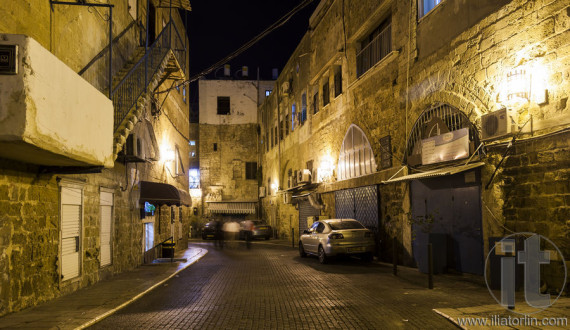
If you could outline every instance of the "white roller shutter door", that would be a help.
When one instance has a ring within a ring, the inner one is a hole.
[[[80,272],[80,255],[81,233],[81,222],[82,212],[81,208],[82,202],[82,190],[77,188],[73,188],[61,187],[61,198],[62,202],[61,211],[61,253],[62,257],[61,264],[61,273],[63,281],[79,276]]]
[[[100,251],[100,265],[101,267],[109,265],[112,263],[112,222],[113,200],[113,194],[108,192],[100,192],[100,211],[101,215],[100,234],[100,242],[101,246]]]

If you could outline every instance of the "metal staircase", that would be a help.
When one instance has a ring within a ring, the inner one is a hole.
[[[138,47],[130,61],[113,78],[113,86],[110,95],[114,108],[114,135],[113,150],[115,159],[123,147],[128,136],[142,114],[145,106],[150,100],[152,94],[167,78],[185,79],[186,51],[184,42],[174,23],[170,21],[163,29],[154,42],[148,48]]]

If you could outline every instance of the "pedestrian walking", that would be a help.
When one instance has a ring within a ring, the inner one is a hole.
[[[224,239],[223,224],[220,220],[215,220],[215,245],[218,247],[223,248],[224,243]]]
[[[246,243],[247,250],[251,248],[251,241],[253,237],[253,231],[252,233],[253,227],[253,222],[250,220],[245,220],[244,223],[244,231]]]

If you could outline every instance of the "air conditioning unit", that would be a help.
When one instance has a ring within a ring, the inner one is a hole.
[[[493,139],[511,134],[515,132],[517,128],[515,115],[514,111],[508,110],[504,108],[488,114],[481,116],[482,137],[483,140]]]
[[[259,186],[259,195],[260,199],[262,197],[266,197],[266,188],[265,186],[261,186],[260,188]]]
[[[120,156],[122,159],[128,162],[140,162],[145,161],[145,151],[143,145],[144,145],[144,141],[141,137],[134,133],[131,133],[127,138]]]
[[[283,203],[286,204],[291,204],[292,196],[292,195],[293,194],[289,193],[286,192],[282,194],[283,198]]]
[[[310,183],[311,181],[311,173],[309,169],[302,169],[297,172],[297,182],[300,183]]]

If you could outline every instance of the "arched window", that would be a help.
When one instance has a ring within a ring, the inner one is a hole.
[[[479,137],[477,129],[470,121],[466,114],[454,107],[444,103],[438,103],[427,109],[422,112],[416,121],[408,137],[405,156],[406,165],[412,166],[427,165],[422,163],[422,140],[430,138],[450,132],[458,132],[465,129],[469,143],[473,144],[470,148],[477,149],[479,145]],[[466,154],[456,159],[464,159],[471,155],[468,146],[464,146],[466,149]],[[445,157],[444,161],[450,160]]]
[[[339,157],[338,168],[338,180],[344,180],[370,174],[375,172],[377,167],[369,141],[363,131],[356,125],[352,124],[349,128],[344,138]]]

